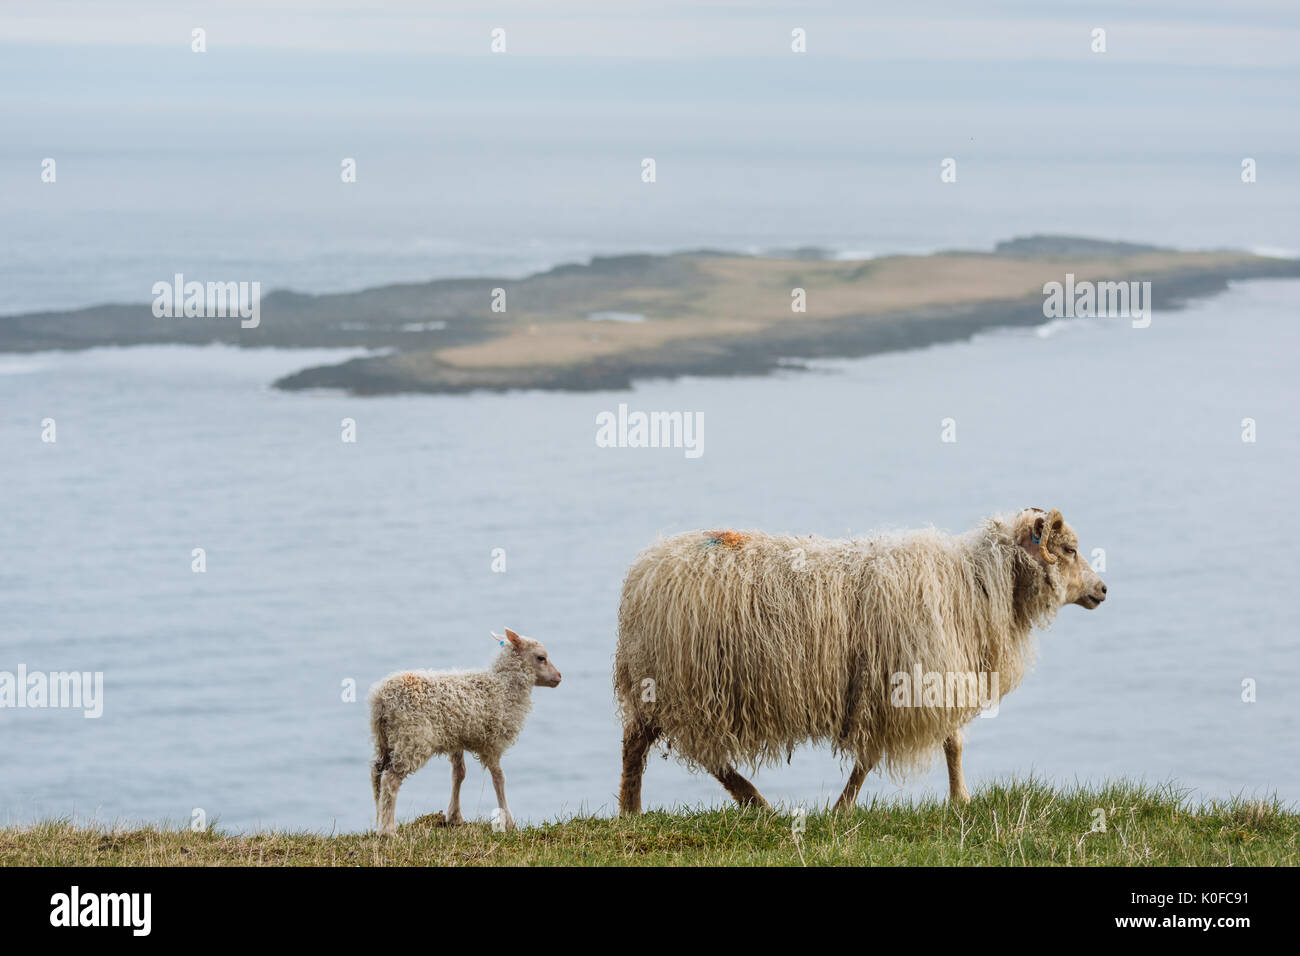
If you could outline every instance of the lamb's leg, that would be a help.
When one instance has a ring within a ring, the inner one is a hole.
[[[515,830],[516,826],[507,804],[505,790],[505,777],[498,760],[493,759],[488,765],[492,778],[500,812],[506,830]]]
[[[383,772],[381,783],[380,808],[380,835],[390,836],[396,833],[395,814],[395,806],[397,794],[405,775],[390,767]]]
[[[386,752],[378,756],[372,761],[371,774],[372,788],[376,812],[376,828],[380,825],[381,780],[383,772],[387,767],[391,758],[390,754]]]
[[[963,804],[970,802],[970,795],[965,784],[962,767],[962,735],[960,730],[955,730],[944,742],[943,747],[947,764],[950,786],[950,803]]]
[[[635,815],[641,813],[641,785],[649,749],[659,735],[658,729],[645,725],[638,724],[625,727],[623,742],[623,765],[619,802],[621,815]]]
[[[721,771],[713,773],[740,806],[758,806],[770,809],[770,805],[766,801],[751,783],[737,772],[734,766],[729,765]]]
[[[449,826],[464,823],[460,806],[460,787],[466,776],[466,771],[463,751],[457,751],[449,755],[452,766],[452,790],[450,803],[446,815],[446,822]]]

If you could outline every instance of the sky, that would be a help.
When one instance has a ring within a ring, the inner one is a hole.
[[[187,41],[194,27],[206,29],[211,50],[249,47],[470,55],[489,55],[490,30],[505,28],[508,52],[526,57],[706,57],[786,54],[792,28],[806,29],[809,53],[862,60],[1012,61],[1031,59],[1089,59],[1091,31],[1099,26],[1107,31],[1107,62],[1294,67],[1300,57],[1300,4],[1270,0],[1226,4],[1201,0],[1081,3],[994,2],[974,5],[960,2],[924,2],[902,5],[888,3],[685,2],[681,0],[505,3],[432,0],[228,0],[218,3],[181,0],[121,0],[111,3],[58,0],[10,0],[0,7],[0,43],[56,45],[168,45]]]

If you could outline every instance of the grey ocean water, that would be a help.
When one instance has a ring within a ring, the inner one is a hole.
[[[1058,506],[1081,533],[1084,549],[1105,548],[1110,599],[1097,612],[1068,607],[1042,641],[1038,668],[993,718],[974,722],[966,753],[972,783],[1033,772],[1060,783],[1122,776],[1181,783],[1202,798],[1240,793],[1300,799],[1300,716],[1293,544],[1300,535],[1295,489],[1300,443],[1295,401],[1300,283],[1255,280],[1135,330],[1125,321],[1078,321],[760,378],[655,382],[625,393],[356,398],[269,390],[276,375],[323,360],[322,354],[163,347],[0,357],[0,479],[8,504],[0,578],[3,666],[105,672],[103,718],[56,710],[0,711],[0,819],[10,822],[64,813],[107,820],[188,820],[194,807],[232,827],[364,828],[371,820],[365,704],[341,701],[342,681],[361,689],[394,668],[479,665],[495,650],[487,631],[509,625],[546,641],[566,680],[558,690],[537,689],[533,717],[505,764],[515,815],[527,821],[613,808],[620,759],[609,674],[620,576],[639,548],[662,532],[722,526],[842,535],[929,523],[959,531],[993,510]],[[634,409],[703,411],[704,456],[690,461],[678,450],[596,448],[595,415],[625,401]],[[844,778],[830,754],[806,750],[756,778],[769,799],[815,802],[835,796]],[[655,758],[646,777],[648,806],[723,801],[717,784]],[[445,806],[448,768],[435,762],[402,789],[399,818]],[[868,792],[916,794],[944,788],[941,768],[902,784],[872,775]],[[480,769],[472,765],[465,810],[482,819],[495,805]],[[40,443],[41,419],[57,420],[57,444]],[[358,443],[339,441],[344,417],[357,420]],[[207,573],[191,573],[192,548],[207,549]],[[955,418],[958,442],[940,442],[940,421]],[[491,572],[491,550],[506,548],[507,572]],[[1241,420],[1257,421],[1258,442],[1242,443]],[[1241,702],[1244,679],[1258,682],[1258,702]]]

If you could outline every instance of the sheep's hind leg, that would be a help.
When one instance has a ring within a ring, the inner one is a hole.
[[[770,809],[770,806],[757,790],[752,783],[739,774],[734,766],[728,765],[724,770],[712,773],[741,807],[756,806]]]
[[[950,803],[964,804],[969,802],[971,798],[965,784],[962,766],[962,751],[963,747],[961,730],[955,730],[944,742],[943,747],[947,764],[950,786]]]
[[[380,835],[390,836],[396,833],[395,814],[396,797],[405,775],[390,767],[383,772],[381,783],[380,808]]]
[[[833,808],[837,812],[854,807],[864,779],[871,768],[856,761],[844,789]]]
[[[641,813],[641,786],[649,749],[660,734],[659,730],[648,725],[636,724],[625,727],[623,742],[623,765],[619,801],[620,815],[636,815]]]
[[[446,815],[446,822],[448,826],[457,825],[464,822],[461,812],[460,803],[460,787],[466,776],[466,771],[463,751],[456,751],[450,755],[452,770],[452,789],[451,798]]]
[[[845,787],[833,808],[835,812],[852,808],[855,804],[865,778],[871,771],[880,758],[878,751],[857,758]]]

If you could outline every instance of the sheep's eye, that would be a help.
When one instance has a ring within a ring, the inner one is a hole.
[[[540,663],[545,661],[545,659],[544,655],[537,655],[537,659]]]
[[[1071,556],[1076,554],[1076,549],[1072,547],[1065,547],[1064,550],[1065,554]]]

